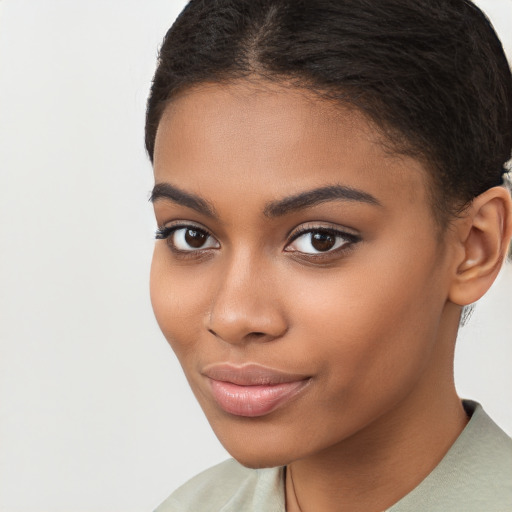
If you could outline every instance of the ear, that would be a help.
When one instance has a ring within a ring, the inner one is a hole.
[[[449,298],[452,302],[461,306],[472,304],[481,298],[491,286],[500,270],[507,253],[508,246],[512,233],[512,203],[509,191],[504,187],[494,187],[475,198],[458,226],[457,233],[462,249],[459,253],[455,275],[450,288]]]

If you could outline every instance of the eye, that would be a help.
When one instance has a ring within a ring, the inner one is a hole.
[[[175,226],[165,227],[158,230],[156,234],[156,239],[166,239],[169,246],[174,250],[178,252],[191,252],[220,247],[218,241],[206,230],[193,226],[187,226],[179,225]]]
[[[355,235],[328,228],[307,228],[300,231],[294,235],[291,243],[284,249],[289,252],[298,252],[306,254],[319,254],[333,252],[345,246],[347,246],[359,240],[359,238]]]

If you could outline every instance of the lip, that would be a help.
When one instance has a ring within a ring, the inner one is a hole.
[[[237,416],[254,417],[262,416],[270,413],[286,404],[305,388],[310,383],[310,377],[304,375],[288,373],[256,364],[249,364],[238,366],[225,363],[207,366],[201,373],[208,378],[213,398],[224,411]]]

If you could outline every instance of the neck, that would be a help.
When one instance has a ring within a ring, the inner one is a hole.
[[[287,512],[381,512],[394,504],[416,487],[438,464],[466,425],[468,419],[455,390],[452,363],[440,367],[438,359],[428,368],[416,388],[402,401],[372,423],[349,438],[313,456],[293,462],[288,466],[286,486]],[[453,342],[445,345],[441,352],[452,351],[452,355],[440,353],[440,361],[453,361]]]

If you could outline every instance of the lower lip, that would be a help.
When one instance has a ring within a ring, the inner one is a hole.
[[[252,385],[248,386],[238,385],[228,382],[209,379],[214,399],[223,410],[228,413],[239,416],[250,417],[256,417],[265,415],[284,405],[297,395],[308,384],[309,379],[272,385]]]

